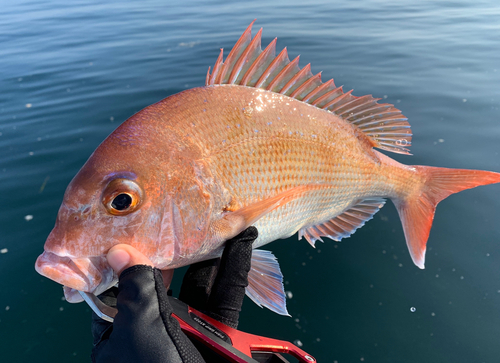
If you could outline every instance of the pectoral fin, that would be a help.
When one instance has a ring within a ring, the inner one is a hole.
[[[246,295],[259,306],[263,306],[281,315],[289,316],[286,307],[286,299],[283,284],[283,277],[276,258],[270,251],[256,249],[252,251],[251,269],[248,275],[249,284],[246,290]]]
[[[325,186],[320,184],[314,184],[295,187],[274,196],[243,207],[235,211],[225,213],[222,218],[214,223],[213,226],[215,232],[222,242],[223,241],[232,238],[253,224],[262,217],[279,207],[304,196],[309,191],[325,188]]]

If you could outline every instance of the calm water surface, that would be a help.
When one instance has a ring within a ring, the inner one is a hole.
[[[404,163],[500,171],[500,86],[500,5],[495,1],[309,1],[260,1],[228,3],[224,1],[183,1],[181,6],[158,1],[96,3],[89,1],[20,1],[3,3],[0,13],[0,266],[0,362],[87,362],[91,347],[89,308],[83,304],[69,304],[63,300],[61,287],[35,273],[33,265],[52,226],[66,186],[94,149],[116,127],[135,112],[174,93],[203,84],[207,67],[215,62],[220,46],[228,51],[252,19],[257,18],[256,28],[264,26],[264,45],[277,36],[279,49],[287,45],[291,57],[301,54],[301,67],[311,61],[313,72],[323,71],[323,80],[333,77],[356,95],[372,94],[398,106],[410,120],[414,135],[413,156],[395,156]],[[295,237],[269,245],[279,259],[286,280],[291,318],[280,317],[245,300],[240,328],[245,331],[297,342],[322,362],[498,362],[500,327],[500,186],[488,186],[455,195],[439,205],[429,241],[425,271],[417,269],[410,260],[397,214],[390,202],[367,225],[342,243],[328,242],[315,249]]]

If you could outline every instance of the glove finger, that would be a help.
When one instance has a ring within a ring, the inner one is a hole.
[[[203,312],[206,311],[207,302],[211,292],[213,283],[217,274],[220,259],[218,258],[192,264],[188,269],[184,276],[179,296],[179,299],[195,309]]]
[[[256,227],[250,227],[232,239],[227,241],[221,260],[219,268],[219,272],[214,282],[207,305],[207,309],[210,315],[215,318],[232,327],[237,328],[239,315],[245,293],[245,289],[248,285],[248,273],[251,267],[252,244],[258,236]]]

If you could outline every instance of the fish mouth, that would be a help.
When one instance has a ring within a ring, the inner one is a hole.
[[[113,271],[107,262],[104,256],[98,257],[73,258],[66,256],[61,256],[45,250],[37,259],[35,266],[36,271],[40,274],[63,285],[65,297],[68,302],[75,303],[83,301],[77,290],[96,294],[97,295],[101,293],[113,285],[116,281],[116,277]]]

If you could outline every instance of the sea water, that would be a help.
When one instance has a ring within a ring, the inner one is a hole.
[[[291,58],[301,54],[301,67],[311,62],[313,73],[322,71],[323,81],[331,78],[358,97],[369,93],[400,108],[411,124],[414,136],[411,156],[391,155],[403,163],[500,171],[500,21],[500,4],[496,1],[308,1],[185,1],[176,3],[161,1],[118,2],[17,0],[1,3],[0,17],[0,360],[7,362],[88,362],[91,348],[90,309],[85,305],[64,302],[61,286],[37,274],[33,266],[53,225],[66,186],[99,143],[123,121],[146,106],[182,90],[203,85],[208,66],[213,64],[222,46],[227,53],[250,22],[257,17],[253,32],[264,26],[263,45],[278,37],[278,51],[287,46]],[[284,275],[290,317],[278,316],[245,300],[239,328],[247,332],[295,342],[321,362],[498,362],[500,325],[500,186],[487,186],[454,195],[439,205],[429,239],[425,271],[412,265],[396,210],[390,202],[360,230],[340,243],[328,241],[314,248],[294,237],[265,246],[277,255]],[[182,270],[174,283],[174,295],[179,288]]]

